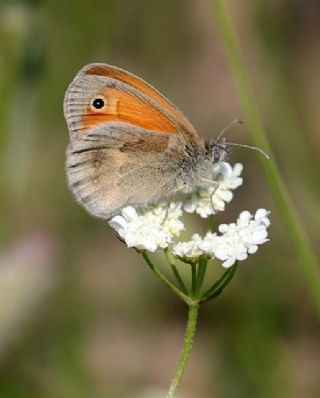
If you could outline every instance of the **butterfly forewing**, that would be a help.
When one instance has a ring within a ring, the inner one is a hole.
[[[178,108],[143,80],[121,69],[103,64],[91,64],[82,69],[77,75],[66,92],[64,103],[64,110],[70,133],[71,142],[67,152],[67,172],[69,184],[77,199],[88,211],[97,216],[107,218],[111,216],[127,204],[144,204],[156,200],[177,190],[177,175],[182,173],[179,169],[181,154],[187,148],[188,157],[192,158],[194,148],[203,146],[199,137],[191,125]]]

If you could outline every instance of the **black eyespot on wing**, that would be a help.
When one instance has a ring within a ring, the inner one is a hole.
[[[101,109],[105,106],[105,102],[102,97],[101,99],[99,96],[99,98],[95,98],[92,103],[92,106],[96,109]]]

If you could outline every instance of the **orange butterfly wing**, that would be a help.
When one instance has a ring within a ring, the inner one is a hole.
[[[117,122],[128,123],[136,127],[140,127],[147,130],[170,133],[184,132],[193,136],[198,135],[188,120],[177,107],[155,89],[138,77],[124,70],[104,64],[90,64],[80,71],[70,86],[65,103],[65,113],[71,131],[86,130],[93,127],[110,122]],[[105,106],[101,109],[95,109],[92,105],[92,100],[100,96],[104,98]],[[99,86],[93,93],[89,92],[91,86]]]

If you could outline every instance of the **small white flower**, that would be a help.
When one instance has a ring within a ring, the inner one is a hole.
[[[161,201],[156,205],[140,209],[129,206],[122,209],[121,214],[114,217],[109,221],[109,225],[114,229],[125,242],[128,247],[134,247],[138,249],[145,249],[152,252],[159,248],[165,249],[172,241],[173,237],[177,237],[184,228],[184,225],[180,219],[182,215],[182,203],[173,201],[167,209],[167,202]]]
[[[236,260],[245,260],[247,257],[247,251],[245,247],[235,234],[233,235],[231,234],[227,236],[219,236],[215,234],[209,233],[204,237],[202,244],[199,246],[204,250],[206,250],[208,254],[219,259],[219,260],[223,261],[222,266],[226,268],[230,267],[234,264]]]
[[[188,200],[184,204],[184,210],[189,213],[195,212],[203,218],[207,218],[209,215],[214,214],[219,211],[223,211],[225,208],[225,204],[230,202],[234,196],[232,191],[242,185],[243,180],[240,176],[242,172],[243,168],[242,164],[238,163],[233,167],[228,162],[220,162],[213,165],[212,176],[212,186],[204,188],[201,188],[197,191],[191,194]]]
[[[202,241],[202,239],[199,234],[194,234],[191,239],[190,241],[184,242],[180,242],[173,246],[172,248],[172,252],[174,256],[178,257],[183,259],[184,258],[191,260],[195,260],[205,253],[204,252],[199,246]]]
[[[267,237],[269,232],[267,230],[270,225],[270,221],[268,217],[269,212],[264,209],[258,209],[254,215],[247,211],[241,212],[236,223],[226,224],[220,224],[219,229],[220,235],[208,233],[200,244],[200,248],[209,254],[223,261],[222,266],[227,268],[233,265],[237,260],[240,261],[245,260],[249,254],[253,254],[258,250],[258,246],[268,241]]]

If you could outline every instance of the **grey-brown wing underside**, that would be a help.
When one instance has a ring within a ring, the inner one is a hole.
[[[67,149],[67,175],[69,185],[78,201],[93,215],[103,218],[109,218],[118,212],[123,207],[127,205],[138,205],[153,202],[173,192],[175,188],[176,167],[174,155],[167,149],[175,135],[149,131],[123,123],[111,123],[100,127],[90,130],[80,138],[71,141]]]

